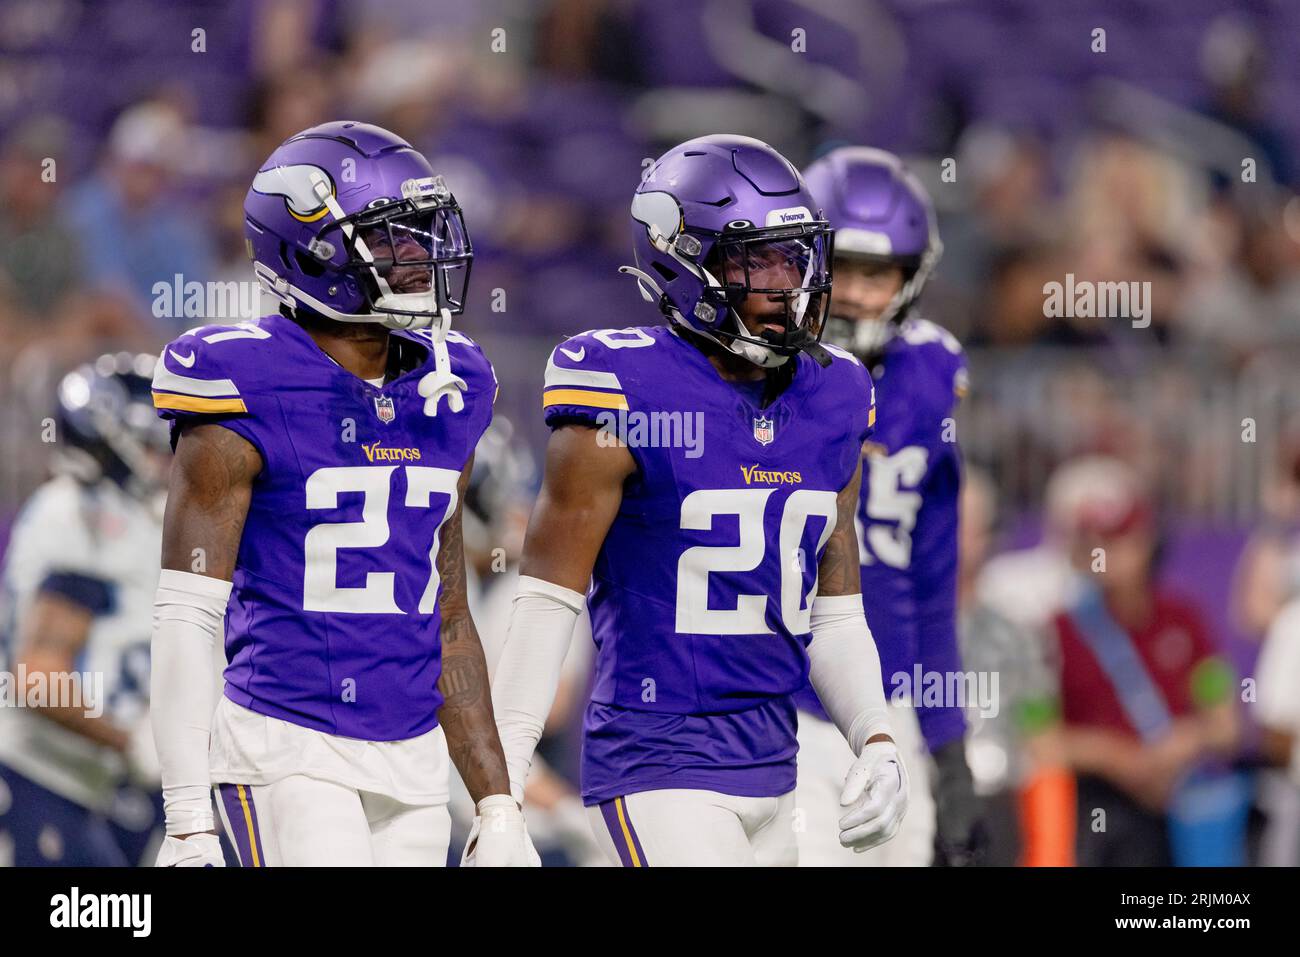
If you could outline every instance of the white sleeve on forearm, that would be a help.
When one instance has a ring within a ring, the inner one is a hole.
[[[510,778],[511,792],[516,801],[522,802],[525,782],[534,751],[553,703],[575,624],[585,601],[582,593],[539,579],[521,575],[512,608],[505,646],[498,663],[492,686],[493,707]]]
[[[808,647],[811,683],[827,713],[847,740],[854,754],[858,755],[869,738],[880,733],[891,734],[878,652],[866,621],[861,595],[815,597],[811,612],[812,638]]]
[[[208,831],[214,828],[209,761],[209,741],[217,694],[212,677],[214,648],[222,624],[232,587],[230,582],[181,571],[162,570],[155,599],[151,651],[151,718],[162,778],[167,835]]]

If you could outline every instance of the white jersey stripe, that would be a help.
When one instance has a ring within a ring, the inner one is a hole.
[[[614,373],[557,366],[553,352],[549,359],[545,372],[544,387],[548,388],[568,386],[574,386],[621,390],[622,386],[618,378]]]
[[[229,379],[203,379],[184,376],[169,371],[166,367],[166,355],[163,360],[157,364],[153,381],[153,390],[205,397],[238,396],[239,392],[233,381]]]

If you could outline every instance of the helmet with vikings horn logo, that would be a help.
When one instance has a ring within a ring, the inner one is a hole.
[[[824,364],[831,361],[818,344],[830,294],[830,229],[796,169],[781,154],[763,142],[745,136],[721,134],[695,138],[668,151],[648,169],[634,195],[631,209],[636,265],[621,270],[635,276],[645,298],[658,303],[670,321],[764,367],[777,367],[802,350]],[[737,311],[751,294],[784,304],[780,322],[761,332],[748,330]]]
[[[439,320],[463,310],[473,252],[460,208],[441,177],[435,175],[426,158],[399,137],[374,125],[340,120],[302,131],[276,149],[257,173],[244,202],[246,239],[256,274],[266,289],[290,309],[303,308],[332,320],[380,323],[391,328],[414,329],[446,324]]]

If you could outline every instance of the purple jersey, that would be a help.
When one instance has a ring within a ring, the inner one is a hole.
[[[836,520],[836,494],[851,480],[874,415],[871,378],[860,362],[839,349],[826,369],[801,353],[792,383],[770,407],[759,410],[751,394],[723,380],[704,354],[665,326],[589,332],[569,339],[553,352],[547,368],[543,401],[548,426],[578,421],[623,435],[638,468],[624,486],[623,501],[596,560],[588,601],[597,653],[592,700],[585,715],[582,791],[588,805],[636,791],[670,788],[709,789],[742,796],[775,796],[794,788],[796,720],[792,694],[806,683],[810,609],[819,561]]]
[[[879,651],[887,696],[896,690],[895,674],[906,674],[909,688],[914,680],[914,666],[944,675],[960,669],[956,633],[957,508],[960,479],[960,456],[951,419],[955,402],[966,390],[967,370],[961,347],[951,333],[923,319],[909,319],[887,345],[877,374],[880,420],[866,455],[858,515],[863,595],[867,619]],[[934,706],[914,699],[921,730],[933,750],[965,733],[961,708]],[[810,686],[797,698],[801,708],[825,716]]]
[[[265,464],[256,479],[240,545],[225,625],[225,696],[245,708],[326,733],[370,740],[400,740],[420,735],[438,724],[440,661],[439,578],[436,565],[439,528],[456,507],[458,478],[489,422],[496,385],[490,364],[470,339],[452,332],[447,341],[453,372],[465,381],[464,409],[454,414],[443,401],[435,418],[426,415],[417,384],[434,366],[428,338],[422,333],[393,333],[393,361],[408,369],[379,388],[359,379],[331,360],[296,322],[273,314],[254,322],[194,329],[164,348],[154,381],[154,401],[160,415],[174,421],[173,432],[191,423],[216,422],[250,441]]]

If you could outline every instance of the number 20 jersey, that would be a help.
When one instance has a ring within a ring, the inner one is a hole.
[[[593,693],[584,720],[582,791],[588,805],[638,790],[699,788],[743,796],[776,796],[793,789],[796,720],[792,694],[807,681],[810,610],[820,558],[836,522],[836,495],[851,479],[875,414],[870,376],[856,359],[837,349],[828,368],[801,354],[791,385],[768,407],[760,410],[749,393],[722,379],[705,355],[665,326],[589,332],[569,339],[551,353],[542,400],[548,426],[582,423],[622,437],[637,464],[595,564],[588,602],[597,652]]]
[[[454,332],[447,339],[452,371],[466,382],[463,410],[454,414],[443,400],[435,417],[426,416],[417,384],[434,367],[428,339],[420,333],[393,333],[392,349],[414,355],[415,367],[376,388],[332,361],[295,321],[273,314],[251,323],[193,329],[164,349],[153,381],[155,407],[179,429],[190,423],[216,422],[248,440],[260,453],[264,466],[256,478],[240,544],[225,625],[225,696],[247,709],[324,733],[376,741],[403,740],[435,728],[440,704],[440,583],[436,562],[440,529],[457,505],[457,480],[490,420],[496,385],[491,366],[474,343]]]

